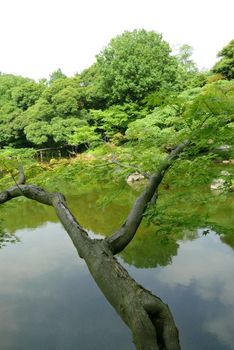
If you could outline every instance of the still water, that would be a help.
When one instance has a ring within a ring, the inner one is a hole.
[[[19,241],[14,244],[6,244],[0,251],[0,350],[7,350],[92,350],[129,350],[134,349],[129,331],[114,310],[105,299],[92,279],[83,260],[80,259],[68,236],[56,218],[52,209],[29,201],[17,200],[1,208],[1,222],[2,228],[18,237]],[[154,228],[143,226],[126,252],[119,256],[120,261],[134,278],[146,288],[162,298],[170,307],[179,330],[182,350],[234,350],[234,253],[232,246],[233,238],[221,236],[212,230],[208,232],[201,228],[169,241],[155,239]],[[80,196],[69,196],[69,205],[82,224],[89,229],[107,234],[111,232],[120,224],[128,209],[128,205],[113,202],[105,208],[96,206],[96,193]]]

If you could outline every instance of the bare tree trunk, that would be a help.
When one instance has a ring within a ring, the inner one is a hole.
[[[143,350],[176,350],[180,349],[178,332],[172,315],[167,305],[162,302],[162,300],[141,286],[129,276],[128,272],[119,263],[113,255],[124,249],[134,236],[141,221],[147,205],[155,194],[166,172],[177,157],[187,144],[187,141],[177,147],[165,160],[160,166],[158,171],[150,177],[149,183],[144,192],[138,197],[129,214],[125,222],[118,231],[108,238],[102,240],[91,239],[70,211],[67,206],[64,196],[59,193],[50,193],[39,187],[34,185],[24,185],[25,178],[21,167],[19,180],[17,184],[7,190],[0,193],[0,204],[22,195],[28,198],[54,207],[58,217],[66,230],[78,252],[79,256],[85,260],[91,274],[99,287],[105,296],[131,330],[136,349]]]

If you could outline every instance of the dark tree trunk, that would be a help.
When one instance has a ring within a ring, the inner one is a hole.
[[[162,302],[162,300],[141,286],[129,276],[128,272],[121,266],[114,256],[117,253],[123,250],[133,238],[139,226],[148,203],[152,200],[166,172],[187,144],[187,141],[178,146],[165,160],[160,166],[158,171],[149,178],[149,183],[145,190],[137,199],[124,223],[116,233],[105,239],[101,240],[91,239],[67,207],[65,199],[63,195],[59,193],[50,193],[34,185],[24,185],[25,178],[21,167],[19,180],[16,185],[7,190],[0,193],[0,204],[19,196],[24,196],[28,198],[54,207],[58,217],[66,230],[78,252],[79,256],[84,259],[95,281],[105,296],[131,330],[136,348],[143,350],[155,350],[159,349],[172,350],[176,350],[180,349],[178,333],[173,317],[167,305]]]

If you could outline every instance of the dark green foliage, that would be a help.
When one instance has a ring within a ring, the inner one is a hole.
[[[218,54],[217,56],[221,59],[214,65],[213,70],[214,73],[221,73],[225,78],[230,80],[233,79],[234,79],[234,40],[231,40],[228,45],[223,48]]]

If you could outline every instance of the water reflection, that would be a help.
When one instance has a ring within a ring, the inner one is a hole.
[[[173,258],[173,263],[163,269],[159,269],[155,275],[155,279],[159,282],[165,285],[176,293],[177,289],[182,286],[186,288],[188,293],[196,296],[200,299],[205,301],[209,312],[200,315],[200,321],[202,325],[203,331],[207,331],[216,337],[225,345],[227,345],[231,350],[234,342],[234,314],[233,310],[234,302],[234,274],[233,265],[234,253],[229,247],[221,243],[219,236],[212,232],[207,236],[202,236],[202,230],[199,233],[200,238],[192,242],[180,242],[180,248],[178,256]],[[193,317],[193,313],[191,313],[190,317]],[[195,307],[191,305],[191,308]]]
[[[80,195],[67,196],[67,200],[69,207],[74,214],[85,228],[108,235],[118,228],[124,219],[129,209],[129,205],[125,200],[122,204],[121,201],[113,202],[109,206],[103,207],[98,205],[99,200],[102,195],[99,191],[91,193]],[[20,198],[1,206],[1,212],[2,226],[9,232],[14,233],[16,230],[26,228],[35,228],[47,221],[54,222],[59,222],[54,211],[51,207],[28,200],[24,198]],[[16,214],[20,205],[20,215]]]
[[[20,242],[14,245],[9,245],[0,251],[0,348],[4,350],[41,350],[62,349],[71,350],[79,348],[83,350],[94,349],[133,350],[130,333],[100,292],[91,278],[84,262],[79,259],[73,246],[50,207],[20,199],[1,207],[1,224],[6,232],[14,233],[20,238]],[[183,350],[233,350],[234,336],[234,278],[233,263],[234,259],[233,246],[233,234],[219,236],[212,232],[203,237],[202,231],[187,231],[186,239],[182,240],[182,233],[174,235],[160,234],[153,227],[142,227],[133,241],[121,255],[121,262],[134,277],[146,288],[150,289],[169,304],[179,328]],[[129,208],[128,201],[113,202],[107,208],[96,207],[101,194],[91,193],[84,195],[68,197],[69,205],[84,227],[97,232],[108,234],[114,231],[122,222]],[[228,221],[231,228],[231,217],[224,209],[224,202],[218,216],[219,221]],[[217,213],[218,208],[212,208],[213,213]]]
[[[42,350],[65,350],[72,350],[79,349],[86,350],[93,349],[97,350],[102,349],[106,350],[133,349],[130,333],[103,296],[92,279],[83,261],[77,257],[77,253],[70,240],[60,224],[47,223],[34,230],[18,230],[17,234],[22,242],[15,245],[9,245],[2,250],[0,256],[0,349],[5,350]]]
[[[121,254],[121,256],[124,260],[124,262],[135,266],[139,268],[150,268],[160,266],[166,266],[172,262],[172,257],[177,255],[177,251],[179,247],[179,245],[176,240],[172,237],[168,237],[164,235],[157,234],[153,228],[148,228],[144,227],[136,240],[135,238],[130,244]]]

